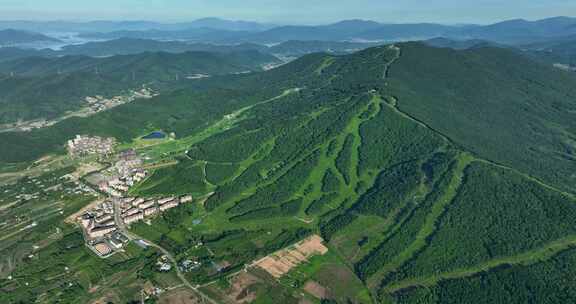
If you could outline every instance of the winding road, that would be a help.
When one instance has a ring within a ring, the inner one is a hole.
[[[186,287],[190,288],[199,298],[210,303],[215,304],[219,304],[217,302],[204,293],[198,289],[198,287],[191,284],[187,279],[178,266],[177,262],[173,255],[167,250],[161,246],[155,243],[140,236],[129,231],[121,218],[121,200],[117,198],[113,198],[114,208],[114,219],[117,226],[119,230],[131,240],[140,240],[145,242],[149,246],[157,249],[161,251],[172,263],[178,277]]]

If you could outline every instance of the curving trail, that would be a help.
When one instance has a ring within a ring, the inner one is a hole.
[[[179,268],[176,260],[172,254],[167,250],[161,246],[136,234],[131,232],[128,230],[120,217],[120,201],[114,201],[115,215],[115,221],[120,231],[124,234],[131,240],[142,240],[150,246],[159,250],[171,261],[178,277],[182,282],[185,286],[192,290],[198,297],[210,303],[215,304],[219,304],[217,302],[204,293],[198,289],[198,287],[191,284],[184,275]]]
[[[491,260],[473,267],[464,268],[442,273],[432,276],[423,277],[401,281],[390,285],[381,290],[387,293],[394,293],[403,290],[415,287],[430,287],[444,280],[456,279],[470,277],[482,272],[487,272],[505,265],[530,265],[552,258],[557,254],[565,250],[576,247],[576,236],[570,236],[565,238],[551,242],[546,246],[516,255],[499,258]]]

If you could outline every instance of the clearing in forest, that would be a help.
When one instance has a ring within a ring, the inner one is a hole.
[[[329,250],[323,243],[323,239],[317,235],[313,235],[287,248],[272,254],[254,263],[253,265],[261,268],[276,278],[280,278],[287,273],[293,268],[307,261],[314,255],[323,255]]]

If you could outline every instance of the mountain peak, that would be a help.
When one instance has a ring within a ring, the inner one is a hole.
[[[355,29],[366,30],[373,29],[381,26],[383,25],[379,23],[374,21],[369,20],[355,19],[351,19],[349,20],[345,20],[335,23],[329,25],[326,27],[337,28]]]

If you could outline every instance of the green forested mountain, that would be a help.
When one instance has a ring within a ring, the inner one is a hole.
[[[508,46],[485,40],[476,39],[466,40],[455,40],[444,38],[435,38],[424,41],[424,43],[430,46],[441,48],[445,47],[446,48],[450,48],[458,50],[463,50],[472,48],[485,47],[500,47],[504,48],[508,47]]]
[[[59,116],[68,111],[80,108],[85,102],[85,97],[94,95],[111,96],[121,94],[129,90],[141,87],[142,83],[132,82],[122,82],[110,77],[103,77],[91,72],[78,72],[63,74],[50,74],[30,77],[8,76],[8,75],[0,77],[0,123],[11,123],[20,119],[27,120],[42,118],[51,119]]]
[[[507,164],[559,185],[564,185],[564,189],[574,191],[575,179],[574,174],[574,133],[576,126],[574,119],[576,89],[573,85],[574,75],[535,63],[511,51],[495,48],[482,48],[459,52],[450,50],[428,49],[423,53],[419,45],[405,45],[402,57],[397,63],[390,80],[392,94],[400,99],[399,108],[447,136],[468,150],[497,162]]]
[[[506,45],[484,40],[475,39],[469,40],[454,40],[443,38],[436,38],[425,41],[425,44],[436,47],[444,47],[459,50],[463,50],[472,48],[487,47],[498,47],[511,49],[530,57],[545,64],[554,66],[558,68],[570,71],[576,69],[576,39],[573,35],[548,41],[515,46]]]
[[[277,303],[297,303],[304,283],[311,278],[328,290],[325,301],[345,303],[568,303],[576,301],[572,287],[576,282],[576,267],[573,250],[576,243],[576,175],[576,76],[533,61],[511,50],[482,47],[459,51],[429,47],[417,42],[371,48],[346,56],[312,54],[267,72],[215,77],[191,82],[185,87],[147,101],[131,103],[88,118],[72,118],[49,128],[23,133],[0,133],[0,161],[4,163],[27,162],[62,149],[63,142],[76,134],[114,136],[125,144],[153,129],[176,133],[176,140],[149,147],[139,147],[139,152],[159,161],[174,161],[173,165],[157,169],[132,193],[145,196],[164,196],[184,193],[209,194],[201,205],[133,227],[136,232],[161,245],[179,258],[195,255],[215,262],[226,261],[231,267],[215,274],[209,265],[185,276],[195,284],[218,283],[209,288],[229,288],[220,278],[307,235],[317,232],[325,239],[331,253],[293,271],[272,286],[254,287],[256,296]],[[24,287],[14,287],[17,292],[0,295],[0,299],[10,303],[40,299],[62,300],[73,294],[76,299],[90,299],[89,287],[103,282],[91,277],[88,282],[64,294],[52,294],[50,287],[37,284],[31,293]],[[34,266],[45,272],[56,271],[48,266],[34,265],[14,271],[19,278],[33,277]],[[55,257],[62,260],[75,254],[62,245]],[[212,253],[202,253],[192,247],[199,239]],[[275,294],[265,292],[274,287]]]
[[[9,29],[0,30],[0,46],[11,46],[21,44],[33,43],[42,42],[57,42],[60,40],[41,34],[32,32],[17,30]]]
[[[57,52],[52,50],[46,49],[42,50],[32,49],[27,49],[15,47],[0,47],[0,62],[9,61],[26,57],[30,57],[51,56]]]
[[[276,45],[269,46],[251,43],[243,43],[231,45],[223,45],[204,43],[191,43],[179,41],[161,41],[146,39],[118,38],[113,40],[97,42],[92,42],[80,45],[72,45],[64,47],[59,51],[42,50],[38,52],[47,56],[62,55],[79,55],[98,56],[134,54],[145,52],[161,52],[180,53],[192,51],[198,51],[222,53],[227,53],[245,51],[258,51],[262,53],[287,56],[300,56],[316,52],[326,52],[340,54],[350,53],[376,45],[379,43],[362,43],[331,41],[286,41]],[[6,52],[6,56],[10,56],[10,53]]]
[[[265,53],[268,48],[266,46],[248,43],[235,45],[219,45],[204,43],[190,43],[179,41],[162,41],[146,39],[118,38],[113,40],[94,42],[90,42],[79,45],[71,45],[63,47],[57,54],[68,55],[106,56],[115,55],[120,55],[135,54],[147,52],[166,52],[173,53],[196,52],[205,52],[228,53],[243,51],[258,51]]]
[[[185,77],[199,74],[210,75],[219,75],[261,70],[261,65],[278,62],[277,58],[254,51],[244,51],[227,53],[187,52],[178,54],[162,53],[147,53],[99,58],[82,56],[44,57],[27,57],[0,63],[0,75],[5,74],[0,79],[0,87],[4,88],[0,93],[0,123],[11,122],[21,119],[53,118],[66,111],[76,109],[82,105],[86,96],[100,95],[105,96],[118,95],[130,89],[136,89],[144,85],[157,89],[162,89],[186,80]]]
[[[237,72],[261,70],[261,65],[280,61],[273,56],[260,53],[254,50],[247,51],[231,52],[227,54],[204,52],[185,52],[176,54],[163,52],[147,52],[130,55],[123,55],[100,58],[84,56],[65,56],[53,58],[47,57],[28,57],[0,63],[0,73],[13,73],[18,76],[32,76],[62,73],[71,73],[80,71],[97,73],[122,78],[132,78],[132,72],[137,73],[136,77],[140,77],[143,81],[162,80],[173,78],[177,75],[183,77],[201,73],[211,75],[217,75],[228,74]]]
[[[537,58],[544,60],[551,63],[558,63],[572,66],[576,66],[576,36],[571,36],[560,39],[539,43],[535,43],[523,46],[523,48],[527,53],[532,55]]]
[[[375,46],[382,43],[360,43],[350,42],[328,41],[300,41],[293,40],[289,41],[286,41],[277,45],[272,46],[268,49],[268,53],[291,56],[300,56],[317,52],[323,52],[335,54],[346,54],[355,52],[366,48]]]
[[[0,63],[27,57],[45,57],[82,56],[102,57],[118,55],[131,55],[149,52],[181,53],[190,52],[231,53],[257,51],[266,54],[295,57],[317,52],[325,52],[335,54],[346,54],[355,52],[363,49],[381,44],[382,43],[365,43],[330,41],[287,41],[273,46],[269,46],[251,43],[229,44],[194,43],[179,41],[162,41],[147,39],[121,38],[113,40],[90,42],[84,44],[63,46],[60,50],[44,49],[37,50],[33,49],[23,49],[11,47],[0,48]],[[270,57],[269,61],[274,61]]]

